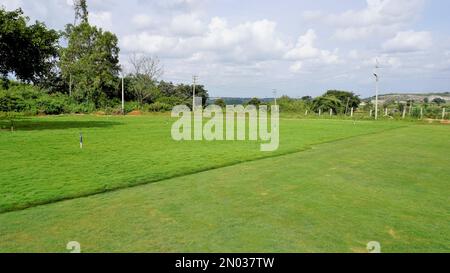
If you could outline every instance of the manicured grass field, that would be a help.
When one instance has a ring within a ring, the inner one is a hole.
[[[16,210],[69,198],[73,198],[151,182],[257,159],[304,150],[310,145],[358,135],[376,132],[405,125],[397,122],[383,123],[342,121],[336,120],[281,120],[280,147],[278,151],[270,153],[260,152],[260,145],[256,142],[191,142],[187,141],[179,142],[172,140],[170,130],[174,120],[167,115],[134,117],[106,117],[84,116],[54,117],[34,118],[16,122],[18,130],[12,133],[5,129],[0,132],[0,212]],[[83,132],[84,140],[84,150],[79,149],[79,132]],[[8,122],[0,122],[0,127],[8,128]]]
[[[281,147],[277,153],[261,153],[256,143],[197,143],[193,142],[173,143],[168,132],[171,122],[167,117],[128,117],[124,118],[62,117],[38,119],[48,129],[0,133],[2,157],[0,184],[3,209],[19,208],[21,203],[30,205],[34,202],[95,192],[99,185],[109,188],[128,186],[175,176],[179,177],[96,195],[0,214],[0,252],[67,252],[65,247],[68,241],[79,241],[83,252],[355,252],[367,252],[366,245],[369,241],[379,241],[383,252],[450,252],[450,191],[449,144],[450,127],[393,123],[310,120],[282,120]],[[81,126],[87,137],[86,149],[80,152],[75,139]],[[70,120],[75,123],[65,130],[53,129]],[[189,175],[184,174],[209,169],[215,169]],[[250,159],[254,161],[235,164]]]

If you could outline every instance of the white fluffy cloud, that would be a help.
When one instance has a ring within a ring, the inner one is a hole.
[[[105,11],[101,11],[99,12],[91,12],[89,15],[89,19],[92,24],[102,28],[106,30],[111,30],[113,27],[113,21],[112,14],[109,12]]]
[[[155,35],[144,32],[137,34],[129,35],[125,36],[122,40],[122,46],[125,50],[151,54],[154,55],[161,55],[166,56],[166,52],[168,54],[172,53],[174,55],[180,42],[177,38],[160,35]]]
[[[132,23],[137,27],[140,29],[142,28],[146,28],[150,27],[154,23],[152,19],[149,15],[145,14],[137,14],[132,17]]]
[[[122,44],[125,50],[130,51],[137,51],[156,55],[167,56],[173,56],[198,59],[207,56],[217,59],[240,62],[256,60],[266,60],[276,58],[280,58],[287,48],[284,42],[277,36],[275,23],[267,20],[256,21],[230,26],[226,20],[222,18],[215,17],[211,19],[210,23],[206,26],[194,18],[182,17],[174,17],[174,22],[178,22],[171,26],[169,32],[164,35],[157,35],[146,32],[125,36],[122,40]],[[184,26],[183,28],[178,20],[187,21],[196,26],[196,30],[189,32]],[[183,35],[178,34],[181,31]]]
[[[304,66],[304,61],[311,61],[315,63],[326,64],[335,64],[339,62],[339,58],[337,54],[337,49],[333,52],[326,50],[320,49],[315,47],[315,43],[317,36],[314,30],[310,29],[305,34],[299,37],[297,44],[284,55],[285,59],[296,61],[291,67],[291,71],[295,72],[299,72]]]
[[[358,10],[350,10],[337,14],[326,14],[315,11],[310,11],[304,12],[303,16],[306,20],[323,21],[336,28],[335,33],[336,38],[344,40],[353,40],[372,37],[370,36],[388,36],[417,19],[418,13],[424,4],[424,0],[366,0],[366,8]]]
[[[424,31],[419,32],[411,31],[403,31],[397,33],[395,37],[385,42],[382,47],[385,51],[392,52],[408,52],[424,50],[429,49],[432,45],[432,37],[431,33]]]
[[[173,34],[184,36],[189,36],[198,35],[202,34],[205,30],[205,26],[204,25],[198,17],[194,14],[182,14],[175,16],[171,21],[170,25],[170,29]]]

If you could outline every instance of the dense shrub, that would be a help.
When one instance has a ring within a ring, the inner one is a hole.
[[[93,103],[78,103],[72,102],[67,105],[66,104],[65,111],[66,113],[83,114],[91,113],[95,111],[96,109],[95,104]]]
[[[20,112],[26,115],[31,115],[44,114],[48,115],[67,114],[73,113],[78,114],[82,114],[102,112],[106,114],[122,114],[120,94],[117,91],[118,96],[108,96],[104,93],[91,88],[72,90],[72,96],[69,96],[65,91],[58,92],[34,85],[22,83],[12,80],[10,80],[6,86],[0,78],[0,112]],[[192,101],[191,95],[192,87],[188,85],[159,82],[157,96],[148,101],[148,104],[135,102],[136,98],[129,93],[125,92],[125,98],[126,100],[124,112],[129,113],[136,110],[142,111],[161,112],[171,111],[174,106],[179,105],[191,105]],[[201,85],[197,87],[197,95],[202,96],[204,104],[208,96],[207,92]],[[130,88],[129,84],[125,84],[125,90]]]
[[[159,102],[155,102],[155,103],[148,105],[145,110],[149,111],[150,112],[165,112],[173,110],[171,105]]]
[[[125,113],[129,113],[136,110],[140,110],[141,108],[140,104],[136,102],[126,102],[124,106],[124,109]]]
[[[51,96],[49,95],[45,95],[36,100],[36,105],[39,113],[47,114],[48,115],[54,115],[61,114],[65,113],[67,103],[67,99],[61,95],[55,95]]]
[[[3,90],[0,90],[0,111],[3,112],[23,112],[29,109],[30,107],[24,99],[19,94],[13,93],[8,92]]]
[[[176,97],[168,97],[164,96],[166,97],[161,97],[156,100],[156,103],[160,103],[171,106],[172,107],[179,105],[181,105],[185,104],[185,102],[182,98]]]
[[[277,100],[279,105],[282,112],[299,113],[305,113],[306,110],[309,110],[309,106],[308,103],[303,100],[290,98],[286,96],[284,96]]]
[[[428,118],[441,118],[442,116],[442,108],[438,106],[429,106],[424,109],[424,116]]]

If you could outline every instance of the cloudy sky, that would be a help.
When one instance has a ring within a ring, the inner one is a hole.
[[[373,94],[373,67],[378,57],[381,68],[381,89],[386,92],[450,91],[450,20],[448,16],[450,0],[280,0],[111,0],[88,0],[91,23],[118,34],[121,50],[121,62],[126,66],[129,54],[133,52],[159,57],[164,66],[164,79],[175,82],[190,82],[193,74],[198,75],[201,83],[205,84],[211,96],[252,96],[265,97],[272,96],[272,89],[277,89],[278,93],[296,97],[307,95],[319,95],[328,89],[339,89],[350,90],[365,97]],[[63,29],[64,25],[73,21],[72,0],[0,0],[0,4],[10,9],[21,7],[31,19],[43,21],[52,28]]]

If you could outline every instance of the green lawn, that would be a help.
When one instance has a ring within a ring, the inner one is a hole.
[[[138,117],[108,117],[80,116],[33,118],[17,122],[18,131],[12,133],[5,129],[0,132],[0,212],[15,210],[75,197],[86,196],[110,190],[158,181],[165,179],[256,159],[290,153],[303,150],[314,144],[380,131],[405,125],[397,122],[359,122],[332,120],[281,120],[280,150],[270,153],[260,152],[260,144],[255,142],[178,142],[171,140],[170,129],[174,120],[167,115],[154,115]],[[85,143],[83,151],[79,147],[79,131],[83,132]],[[0,127],[8,128],[9,123],[2,121]]]
[[[450,190],[449,145],[450,127],[417,125],[388,130],[406,124],[366,122],[283,120],[282,125],[282,145],[279,154],[288,154],[239,164],[116,191],[0,214],[0,252],[67,252],[65,246],[68,241],[79,241],[84,252],[364,252],[369,241],[380,241],[383,252],[450,252]],[[268,155],[259,153],[258,145],[250,143],[172,143],[167,135],[167,117],[111,118],[117,124],[83,129],[88,137],[86,150],[80,152],[71,140],[79,130],[77,125],[70,129],[17,132],[13,135],[1,132],[0,149],[8,155],[2,158],[0,188],[8,200],[1,203],[7,209],[20,197],[22,201],[40,197],[77,194],[87,188],[94,192],[96,184],[124,186],[181,174],[175,171],[179,167],[186,173],[236,162],[235,155],[242,161]],[[84,118],[76,122],[104,122],[105,118]],[[326,142],[309,148],[310,144]],[[83,166],[84,170],[77,170],[75,166]],[[70,163],[65,157],[71,158],[75,163]],[[169,161],[170,156],[180,161]],[[129,150],[125,156],[120,153]],[[50,190],[53,195],[45,195]]]

